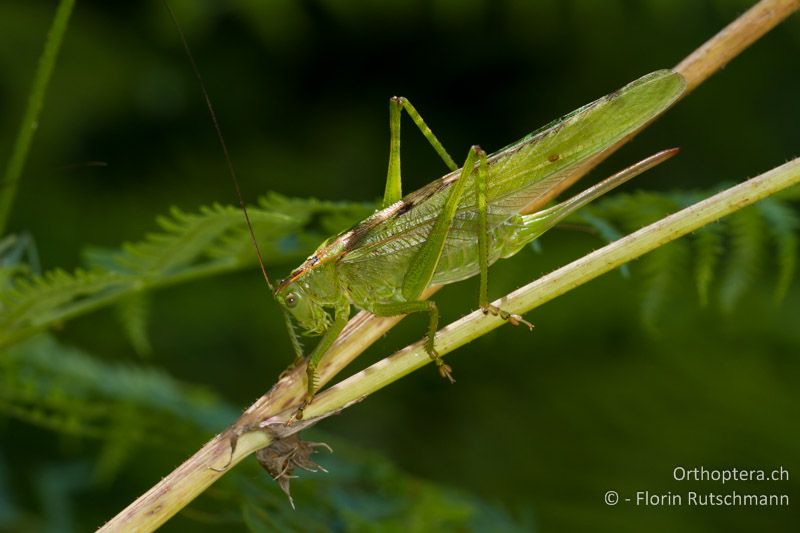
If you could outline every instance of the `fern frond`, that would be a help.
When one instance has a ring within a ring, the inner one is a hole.
[[[723,310],[727,312],[732,311],[746,290],[758,275],[762,267],[766,256],[765,229],[765,224],[758,209],[754,206],[736,212],[726,220],[729,236],[729,251],[720,287],[720,304]]]
[[[259,199],[259,206],[266,212],[281,214],[296,221],[302,227],[309,231],[318,230],[327,236],[344,230],[373,213],[377,204],[367,203],[352,203],[325,201],[314,198],[304,199],[287,197],[276,193],[270,193]]]
[[[704,227],[685,239],[691,241],[691,250],[693,277],[701,305],[706,305],[710,298],[712,282],[716,286],[717,297],[721,307],[727,311],[733,308],[742,296],[763,274],[763,267],[772,241],[776,249],[775,260],[778,270],[775,299],[780,302],[795,276],[800,235],[800,214],[787,200],[790,196],[784,195],[780,198],[771,198],[712,225]],[[605,198],[581,211],[569,221],[587,224],[606,239],[615,240],[617,233],[634,231],[655,220],[706,197],[708,193],[693,192],[651,193],[619,194]],[[675,250],[661,254],[660,250],[651,254],[655,258],[641,260],[643,281],[643,319],[646,324],[653,325],[659,306],[665,301],[670,283],[675,287],[686,282],[680,279],[671,280],[679,274],[670,266],[680,257],[689,260],[689,251],[679,253]],[[672,261],[668,260],[669,253],[677,254]]]
[[[718,223],[705,226],[692,235],[694,247],[694,278],[701,307],[707,306],[709,299],[709,289],[718,267],[720,257],[723,252],[722,237],[722,225]]]
[[[159,370],[100,362],[80,350],[62,345],[48,335],[40,335],[10,348],[0,359],[0,412],[64,433],[106,439],[122,433],[128,438],[142,439],[146,437],[161,442],[185,434],[188,428],[197,427],[209,432],[218,429],[236,417],[235,410],[220,406],[217,398],[204,389],[182,385]]]
[[[253,264],[256,258],[242,212],[238,207],[215,205],[201,208],[199,213],[187,213],[174,208],[169,217],[160,217],[157,222],[164,232],[148,235],[143,242],[123,245],[123,251],[115,256],[113,262],[129,274],[159,277],[184,273],[192,266],[208,265],[209,260],[224,261],[230,269]],[[289,199],[272,193],[259,201],[259,206],[247,209],[266,264],[276,264],[305,255],[323,238],[329,236],[331,231],[340,231],[357,222],[373,211],[375,206],[365,204],[325,202],[314,199]]]
[[[798,230],[800,230],[800,218],[796,212],[787,205],[773,199],[768,199],[756,205],[767,223],[767,225],[771,236],[777,248],[777,264],[779,271],[774,296],[776,302],[781,302],[786,295],[796,270],[798,251]]]
[[[4,345],[16,338],[16,334],[19,330],[34,329],[61,319],[69,317],[72,312],[82,306],[90,307],[92,303],[117,290],[124,284],[125,279],[117,273],[112,272],[77,270],[73,274],[57,268],[40,276],[16,279],[13,285],[0,291],[0,346]]]
[[[99,482],[104,483],[111,481],[133,456],[136,450],[142,443],[151,442],[159,442],[159,438],[153,438],[147,433],[153,431],[152,427],[144,417],[148,416],[138,405],[131,403],[119,405],[115,411],[115,415],[106,428],[103,436],[103,445],[94,466],[94,476]]]
[[[662,247],[643,257],[637,266],[641,280],[641,308],[643,324],[652,332],[658,332],[659,314],[669,300],[676,295],[681,285],[681,280],[687,277],[689,259],[691,255],[689,244],[684,240],[679,240]]]
[[[140,292],[136,292],[122,298],[117,302],[116,307],[117,315],[130,342],[137,354],[144,357],[152,354],[152,348],[148,337],[147,330],[150,302],[150,296],[146,293]]]
[[[15,276],[12,284],[0,285],[0,347],[12,344],[59,322],[148,290],[184,281],[220,274],[253,265],[256,259],[242,213],[238,207],[214,205],[191,214],[174,208],[169,215],[157,219],[162,232],[149,234],[143,241],[125,244],[119,251],[91,249],[85,254],[90,266],[90,270],[79,270],[71,274],[58,269],[41,276],[22,278]],[[271,195],[261,201],[263,208],[251,208],[250,214],[265,260],[269,265],[306,256],[333,226],[339,232],[373,211],[372,205],[292,199]],[[143,354],[147,351],[143,309],[129,308],[126,326],[134,346]]]
[[[117,256],[116,262],[128,272],[141,276],[148,275],[152,276],[168,274],[202,257],[205,251],[228,232],[243,225],[242,212],[233,206],[223,206],[215,204],[210,207],[201,207],[199,213],[188,213],[172,207],[170,216],[157,217],[157,223],[163,231],[159,233],[150,233],[142,242],[123,245],[123,252]],[[284,215],[272,213],[260,213],[278,231],[292,224]]]

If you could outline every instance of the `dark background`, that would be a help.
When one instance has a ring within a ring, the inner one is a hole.
[[[771,469],[782,464],[795,477],[800,471],[798,405],[800,292],[796,280],[783,304],[773,304],[768,263],[762,280],[730,314],[713,304],[702,309],[690,287],[667,304],[655,331],[642,326],[637,280],[612,273],[530,313],[535,332],[505,326],[448,357],[459,383],[451,387],[427,367],[321,425],[329,433],[385,455],[406,472],[469,492],[519,515],[531,515],[542,531],[636,531],[789,530],[798,523],[798,481],[720,486],[671,480],[675,465]],[[672,66],[750,5],[742,1],[562,1],[204,2],[172,1],[213,99],[245,196],[253,201],[266,191],[332,200],[372,201],[382,195],[388,152],[388,97],[407,96],[459,162],[473,143],[494,151],[551,120],[652,70]],[[161,2],[115,3],[79,1],[59,57],[10,227],[33,235],[44,268],[79,266],[85,245],[114,247],[154,229],[154,218],[174,205],[190,210],[215,202],[235,202],[221,151],[176,31]],[[601,167],[598,177],[665,147],[681,146],[681,155],[625,189],[705,189],[753,176],[798,155],[800,20],[795,16],[742,54]],[[292,357],[281,319],[256,269],[239,274],[176,287],[157,294],[150,332],[155,356],[143,362],[132,350],[110,312],[100,312],[67,324],[58,336],[110,360],[162,367],[178,379],[204,385],[243,408],[265,391]],[[54,7],[53,3],[4,0],[0,6],[0,162],[7,159]],[[680,493],[702,489],[790,493],[790,508],[748,509],[606,507],[602,499],[606,490]],[[491,269],[490,292],[496,297],[602,244],[595,236],[557,229],[542,239],[543,253],[527,250]],[[74,510],[81,528],[111,516],[168,470],[141,462],[133,482],[115,484],[104,508],[93,508],[88,497]],[[439,159],[406,119],[403,140],[404,191],[411,191],[444,173]],[[22,451],[52,434],[11,421],[2,425],[2,452],[20,483],[44,459]],[[447,322],[475,308],[478,286],[472,279],[437,295]],[[420,338],[426,324],[419,316],[406,321],[364,356],[373,360]],[[285,275],[295,264],[273,268],[273,278]]]

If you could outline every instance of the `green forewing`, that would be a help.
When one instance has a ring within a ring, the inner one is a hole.
[[[498,244],[492,240],[501,237],[503,225],[513,221],[523,208],[545,195],[570,176],[571,172],[604,150],[638,130],[670,106],[684,91],[686,81],[678,74],[664,69],[647,75],[608,95],[569,114],[490,156],[486,176],[491,261],[499,257]],[[370,281],[366,286],[374,286],[376,279],[384,279],[387,290],[403,284],[394,284],[396,275],[402,276],[414,254],[427,237],[451,189],[450,185],[462,173],[459,169],[404,197],[402,209],[395,209],[394,214],[358,233],[358,240],[339,260],[338,270],[348,279],[350,287],[364,286],[359,281]],[[467,275],[448,275],[449,270],[472,270],[477,242],[477,209],[473,182],[478,172],[471,172],[455,216],[433,281],[444,282]]]

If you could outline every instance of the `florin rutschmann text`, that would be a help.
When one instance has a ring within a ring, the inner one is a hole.
[[[688,482],[706,485],[709,483],[723,485],[727,483],[741,483],[736,489],[729,488],[712,490],[705,489],[657,491],[653,490],[639,490],[626,494],[621,494],[614,490],[607,491],[604,496],[604,500],[607,505],[612,506],[622,503],[632,504],[638,507],[678,507],[682,506],[701,507],[788,507],[790,503],[789,495],[781,491],[763,491],[756,489],[753,483],[766,482],[780,483],[789,481],[789,471],[782,466],[771,469],[756,469],[730,468],[710,469],[703,466],[676,466],[672,472],[673,480],[681,483]]]

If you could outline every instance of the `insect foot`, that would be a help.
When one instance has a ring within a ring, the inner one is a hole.
[[[259,463],[278,484],[282,491],[286,494],[293,509],[295,505],[290,493],[290,481],[296,477],[292,474],[297,467],[311,472],[328,472],[325,468],[310,459],[311,454],[316,453],[316,448],[323,448],[332,453],[333,451],[327,443],[302,441],[297,433],[276,441],[269,446],[256,452],[256,457]]]
[[[455,384],[455,380],[452,374],[452,368],[440,359],[436,359],[435,362],[436,362],[438,371],[441,377],[449,380],[451,384]]]
[[[426,346],[426,351],[432,360],[436,365],[439,373],[441,377],[449,380],[451,384],[455,384],[455,380],[452,374],[452,367],[444,362],[438,352],[434,348]]]
[[[510,313],[493,305],[488,305],[482,308],[483,314],[491,314],[494,316],[498,316],[504,320],[515,326],[518,326],[522,324],[526,325],[531,331],[535,326],[519,315]]]
[[[311,392],[308,392],[300,405],[297,410],[288,421],[287,425],[292,425],[295,421],[299,421],[303,420],[305,408],[310,405],[314,398],[315,394]]]

